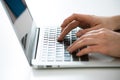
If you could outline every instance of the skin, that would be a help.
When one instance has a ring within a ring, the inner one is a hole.
[[[60,36],[59,35],[58,40],[59,42],[63,41],[64,37],[73,29],[79,26],[84,29],[79,31],[76,34],[76,35],[78,38],[74,43],[70,45],[67,49],[70,53],[74,52],[74,51],[83,47],[85,47],[86,48],[82,49],[79,53],[78,51],[77,56],[79,56],[90,53],[97,53],[95,52],[99,53],[115,57],[120,57],[120,33],[113,31],[116,30],[120,29],[120,16],[116,16],[106,17],[90,15],[78,14],[74,14],[70,16],[64,20],[61,26],[62,30]],[[86,47],[84,46],[88,46]]]

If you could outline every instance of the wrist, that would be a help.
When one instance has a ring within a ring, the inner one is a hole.
[[[115,30],[120,30],[120,15],[116,16],[112,16],[111,19],[113,24],[115,28]]]

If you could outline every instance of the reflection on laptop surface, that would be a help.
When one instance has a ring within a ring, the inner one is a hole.
[[[84,55],[80,57],[77,57],[76,54],[78,52],[74,52],[72,56],[67,50],[66,50],[68,46],[74,42],[77,38],[75,34],[80,28],[77,28],[71,31],[65,38],[63,42],[57,42],[57,38],[60,34],[61,30],[59,27],[54,27],[42,28],[44,27],[37,28],[26,4],[24,0],[1,0],[6,11],[10,19],[18,39],[23,49],[28,61],[30,65],[31,66],[35,68],[70,68],[89,67],[120,67],[120,60],[109,56],[107,56],[100,54],[94,54]],[[16,1],[18,2],[15,2]]]

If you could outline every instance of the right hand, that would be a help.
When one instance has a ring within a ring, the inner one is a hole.
[[[67,50],[68,51],[71,53],[75,52],[76,50],[81,49],[81,50],[75,55],[80,56],[90,53],[94,53],[92,54],[96,53],[100,53],[106,55],[112,56],[115,57],[119,57],[120,59],[120,33],[104,28],[100,28],[102,29],[93,30],[88,32],[75,41],[75,42],[68,47]],[[86,46],[88,47],[85,47]]]
[[[79,26],[80,27],[84,29],[79,31],[75,34],[79,37],[86,33],[86,32],[90,32],[89,31],[98,29],[102,28],[106,28],[112,30],[117,30],[118,29],[118,25],[116,25],[116,22],[115,22],[113,17],[105,17],[90,15],[78,14],[74,14],[70,16],[64,20],[61,26],[62,30],[60,36],[58,37],[58,41],[63,41],[64,37],[73,29]]]

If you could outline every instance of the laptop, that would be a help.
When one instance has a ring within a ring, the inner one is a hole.
[[[94,54],[90,53],[88,55],[84,55],[80,57],[77,57],[76,55],[77,51],[72,54],[69,53],[66,49],[69,45],[73,43],[77,38],[75,35],[76,32],[82,28],[77,28],[73,30],[67,35],[66,36],[63,42],[57,42],[57,39],[60,34],[61,30],[59,26],[57,27],[49,27],[49,24],[48,27],[38,27],[36,26],[34,21],[25,1],[26,0],[1,0],[1,1],[6,12],[12,25],[18,39],[26,57],[30,66],[34,68],[46,69],[47,68],[73,68],[92,67],[120,67],[120,59],[104,55],[97,53]]]

